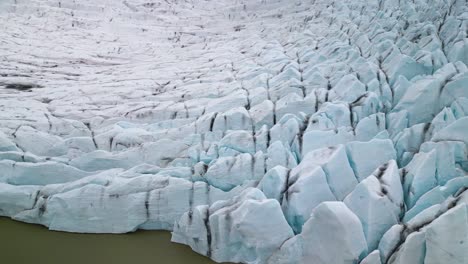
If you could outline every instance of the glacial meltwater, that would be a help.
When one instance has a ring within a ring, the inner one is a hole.
[[[51,231],[43,226],[23,223],[0,217],[0,239],[2,264],[25,264],[36,263],[59,264],[84,264],[101,263],[124,264],[143,263],[160,264],[207,264],[215,262],[194,252],[187,246],[170,242],[170,232],[162,231],[141,231],[125,234],[82,234]]]

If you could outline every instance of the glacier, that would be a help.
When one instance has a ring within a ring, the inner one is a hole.
[[[172,241],[184,244],[218,262],[252,263],[383,264],[407,264],[468,263],[468,4],[466,0],[341,0],[238,0],[234,1],[174,0],[77,1],[71,0],[2,0],[0,6],[0,216],[45,226],[52,230],[87,233],[124,233],[142,229],[172,231]]]

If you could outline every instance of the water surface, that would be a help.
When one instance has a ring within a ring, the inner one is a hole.
[[[147,263],[156,264],[160,263],[177,264],[209,264],[216,263],[196,253],[186,246],[170,242],[170,232],[162,231],[138,231],[134,233],[126,234],[81,234],[50,231],[42,226],[18,222],[4,217],[0,217],[0,263],[9,264],[40,264],[44,263],[51,264],[91,264],[95,263],[130,264],[143,264]]]

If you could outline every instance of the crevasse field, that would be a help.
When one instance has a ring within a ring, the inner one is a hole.
[[[62,231],[90,233],[123,233],[143,229],[172,230],[172,241],[185,244],[218,262],[264,263],[363,264],[468,264],[468,4],[466,0],[302,0],[192,0],[114,0],[0,0],[0,215]]]

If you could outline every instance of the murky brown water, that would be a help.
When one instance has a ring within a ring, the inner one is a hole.
[[[0,263],[5,264],[90,264],[98,263],[127,264],[142,264],[146,263],[157,264],[183,264],[187,263],[194,264],[210,264],[214,262],[203,256],[199,255],[186,246],[170,242],[170,232],[160,231],[139,231],[129,234],[79,234],[50,231],[43,226],[22,223],[0,216]]]

